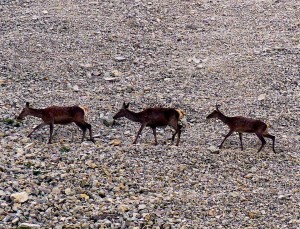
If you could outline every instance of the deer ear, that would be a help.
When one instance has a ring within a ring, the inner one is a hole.
[[[29,107],[29,102],[26,102],[26,107]]]

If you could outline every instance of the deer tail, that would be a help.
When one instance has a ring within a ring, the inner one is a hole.
[[[185,116],[185,112],[184,111],[180,109],[176,109],[177,113],[178,111],[179,116],[179,120],[180,120]]]
[[[87,106],[79,106],[84,112],[84,116],[85,122],[89,111],[89,110]]]

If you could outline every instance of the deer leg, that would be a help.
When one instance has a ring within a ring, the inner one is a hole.
[[[259,153],[266,143],[265,139],[264,139],[262,134],[260,133],[256,133],[256,134],[260,140],[261,140],[262,144],[258,151],[256,152]]]
[[[231,129],[225,137],[221,144],[219,146],[220,150],[222,148],[223,144],[225,141],[233,132]]]
[[[136,144],[137,140],[138,140],[139,136],[141,133],[143,129],[146,125],[147,124],[142,124],[140,128],[134,141],[133,144]]]
[[[50,123],[50,135],[48,143],[49,144],[53,143],[52,142],[53,131],[54,125],[53,123]]]
[[[272,139],[272,144],[273,152],[276,153],[275,150],[275,136],[268,134],[263,134],[264,137]]]
[[[173,134],[171,139],[172,141],[172,143],[175,139],[175,137],[178,132],[177,129],[174,134]]]
[[[152,127],[153,132],[155,140],[155,145],[159,144],[157,142],[156,130],[156,127]]]
[[[239,136],[241,145],[241,149],[243,152],[243,148],[242,137],[242,133],[239,133]]]
[[[92,135],[92,132],[91,125],[87,123],[87,128],[89,129],[90,137],[90,141],[92,141],[95,145],[95,141]]]
[[[81,142],[83,142],[85,138],[87,126],[83,123],[79,122],[75,122],[75,123],[82,131],[83,132]]]
[[[176,146],[180,145],[179,144],[181,132],[182,125],[179,125],[178,123],[177,128],[178,136]]]
[[[174,135],[173,133],[171,140],[172,138],[172,143],[175,139],[176,133],[177,135],[182,126],[178,124],[178,121],[173,121],[169,124],[175,131]]]
[[[30,132],[30,135],[29,133],[27,137],[30,137],[34,131],[35,131],[46,125],[46,123],[42,123],[40,124],[34,128],[32,132]]]

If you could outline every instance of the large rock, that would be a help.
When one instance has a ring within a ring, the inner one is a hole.
[[[26,202],[29,198],[28,194],[25,192],[22,192],[18,193],[14,193],[10,195],[12,196],[10,196],[13,201],[16,202],[21,203]]]
[[[18,229],[27,229],[40,228],[40,225],[36,224],[26,223],[21,223],[18,227]]]

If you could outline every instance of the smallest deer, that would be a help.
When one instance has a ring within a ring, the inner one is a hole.
[[[83,131],[82,140],[83,141],[85,137],[86,131],[88,128],[90,135],[90,139],[94,144],[95,142],[92,135],[91,125],[85,121],[86,108],[82,108],[78,106],[67,107],[53,106],[43,109],[34,109],[29,107],[29,102],[26,102],[26,106],[17,118],[17,120],[23,120],[27,116],[32,116],[40,118],[43,120],[43,123],[34,128],[32,132],[27,136],[30,137],[33,132],[37,130],[46,125],[50,125],[50,132],[49,145],[52,141],[53,130],[54,124],[63,124],[61,125],[69,124],[73,122]]]
[[[272,139],[273,143],[272,147],[275,154],[275,136],[270,135],[267,131],[268,125],[262,121],[244,117],[240,116],[230,117],[228,117],[223,114],[219,110],[220,105],[216,105],[216,109],[212,113],[207,116],[207,119],[214,118],[220,119],[220,120],[228,126],[230,130],[229,131],[220,145],[219,148],[222,148],[222,146],[226,139],[234,132],[238,132],[241,144],[241,150],[243,150],[242,137],[242,133],[255,133],[260,140],[261,140],[262,144],[258,151],[259,153],[266,143],[264,137]]]
[[[122,108],[118,112],[113,118],[116,119],[123,117],[125,117],[132,121],[141,123],[141,126],[133,143],[136,144],[139,136],[144,128],[144,127],[148,126],[152,128],[155,141],[155,145],[157,145],[156,131],[156,127],[160,127],[169,125],[176,131],[172,136],[172,140],[173,142],[177,133],[178,136],[176,146],[178,146],[180,139],[182,125],[178,124],[179,120],[183,118],[184,114],[182,110],[170,108],[147,108],[140,112],[136,113],[128,109],[129,105],[124,102]]]

